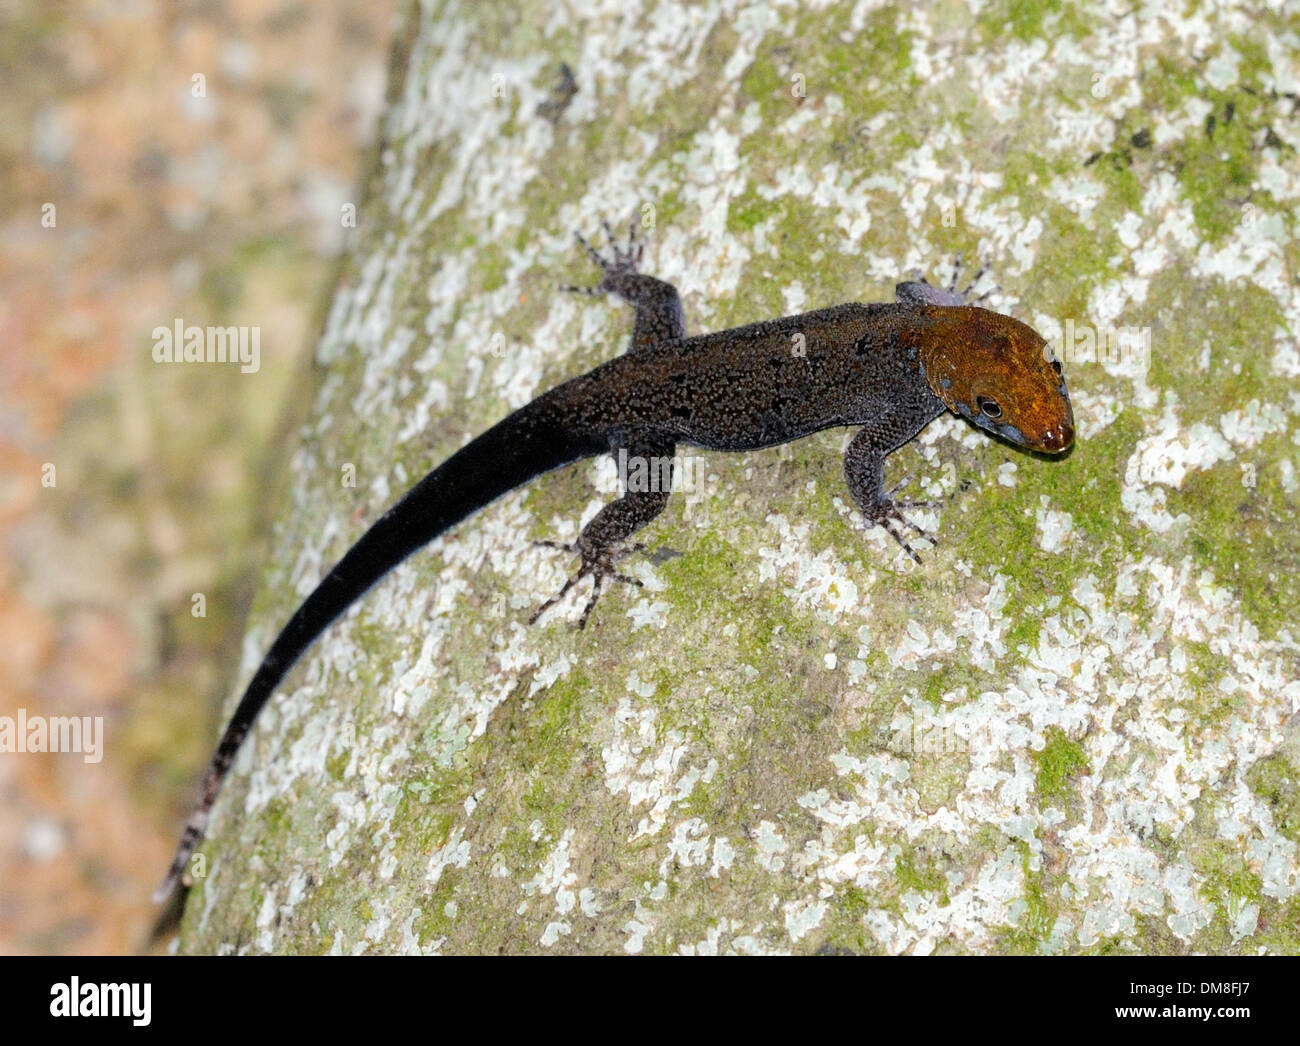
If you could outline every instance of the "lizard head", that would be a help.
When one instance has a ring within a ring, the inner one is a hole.
[[[974,306],[926,307],[929,318],[918,349],[928,385],[946,407],[981,427],[1026,448],[1047,453],[1061,453],[1072,445],[1074,434],[1073,414],[1060,362],[1056,360],[1049,344],[1034,329],[1015,319]]]

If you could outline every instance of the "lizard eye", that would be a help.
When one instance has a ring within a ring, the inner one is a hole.
[[[1059,360],[1052,360],[1052,366],[1056,375],[1059,377],[1062,373],[1062,368],[1061,364]]]
[[[982,413],[989,418],[996,419],[1002,415],[1002,410],[998,403],[986,397],[981,396],[976,399],[977,405]]]

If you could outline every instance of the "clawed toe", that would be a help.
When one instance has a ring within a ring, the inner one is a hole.
[[[905,528],[932,544],[938,543],[935,536],[901,514],[901,509],[928,506],[931,502],[895,502],[891,500],[886,500],[866,517],[872,523],[883,527],[918,566],[923,562],[908,540]]]
[[[542,603],[529,618],[529,625],[535,624],[545,611],[549,609],[562,599],[584,574],[585,570],[580,569],[578,573],[567,580],[558,593]]]
[[[1000,286],[996,285],[978,296],[973,296],[972,293],[981,280],[988,272],[987,266],[981,265],[963,289],[957,289],[963,265],[963,254],[959,251],[954,259],[952,274],[946,290],[960,297],[968,304],[975,304],[982,303],[1001,290]]]
[[[886,500],[891,500],[896,492],[905,487],[911,480],[910,474],[900,479],[895,485],[885,492],[884,496]]]
[[[911,479],[910,475],[905,477],[883,494],[887,502],[897,508],[904,508],[927,509],[936,507],[941,503],[934,499],[924,499],[899,501],[894,499],[894,495],[909,484]]]
[[[621,248],[616,240],[615,233],[607,220],[602,220],[602,226],[605,232],[614,260],[612,268],[628,271],[633,270],[640,259],[643,245],[637,240],[637,225],[634,218],[629,224],[628,238],[626,248]]]
[[[566,581],[559,592],[541,604],[529,619],[529,625],[533,624],[549,609],[558,603],[584,577],[591,576],[593,583],[593,591],[578,621],[578,628],[584,628],[605,586],[606,580],[613,579],[641,589],[645,584],[639,579],[615,570],[614,563],[630,553],[644,550],[645,546],[639,543],[623,549],[615,549],[592,553],[583,551],[577,542],[563,543],[545,540],[534,540],[533,545],[561,550],[582,556],[582,562],[576,573]]]
[[[560,290],[566,292],[583,294],[589,296],[595,297],[604,293],[598,285],[594,286],[561,285]]]
[[[574,234],[576,240],[594,263],[602,269],[606,268],[607,264],[602,255],[598,252],[592,246],[580,232],[575,231]]]
[[[934,542],[933,535],[916,523],[901,514],[901,510],[910,507],[910,503],[895,503],[891,502],[884,513],[874,521],[883,525],[897,536],[897,530],[900,525],[909,529],[918,536]]]
[[[608,256],[596,250],[580,232],[574,232],[575,238],[591,260],[600,268],[605,277],[599,285],[590,288],[567,286],[563,289],[581,293],[598,294],[607,289],[606,283],[610,277],[635,273],[642,258],[644,245],[638,238],[636,217],[629,222],[626,246],[621,246],[617,240],[615,231],[606,219],[601,222],[608,244]]]
[[[921,565],[921,559],[907,539],[907,530],[933,544],[937,543],[936,537],[903,515],[903,510],[936,508],[938,502],[930,499],[894,500],[893,495],[910,482],[910,475],[904,477],[888,491],[882,494],[878,503],[864,513],[865,519],[870,523],[884,528],[916,564]]]
[[[577,547],[576,542],[567,543],[544,539],[539,539],[531,541],[534,547],[542,547],[554,549],[571,553],[577,553]]]
[[[963,256],[960,251],[954,257],[951,277],[946,289],[953,293],[957,293],[957,284],[963,263]]]

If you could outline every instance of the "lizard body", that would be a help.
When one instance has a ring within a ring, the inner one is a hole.
[[[170,895],[206,827],[209,812],[236,753],[260,711],[298,658],[341,613],[405,558],[493,500],[546,472],[585,458],[620,451],[657,460],[671,459],[678,443],[727,452],[778,445],[834,426],[861,426],[846,451],[844,469],[850,492],[867,521],[884,526],[914,559],[901,527],[920,532],[899,510],[923,503],[893,501],[883,489],[883,461],[947,408],[1017,444],[1050,454],[1065,451],[1073,441],[1073,417],[1061,369],[1036,331],[1015,319],[967,304],[963,295],[922,281],[898,284],[895,303],[842,305],[688,338],[678,291],[670,284],[636,271],[641,253],[634,229],[626,250],[614,246],[612,262],[580,241],[605,275],[597,287],[568,289],[616,295],[635,307],[634,328],[628,352],[544,393],[479,436],[427,475],[365,532],[293,614],[256,671],[219,742],[169,872],[154,898]],[[578,572],[532,616],[533,622],[584,576],[592,576],[594,591],[578,623],[583,627],[607,578],[639,583],[614,570],[632,535],[664,510],[669,490],[628,490],[600,510],[570,549],[582,558]]]

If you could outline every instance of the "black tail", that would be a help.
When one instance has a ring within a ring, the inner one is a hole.
[[[206,772],[198,802],[186,826],[166,878],[155,893],[155,902],[167,899],[206,828],[209,813],[235,755],[261,709],[302,653],[339,615],[401,561],[480,508],[544,472],[609,450],[608,439],[563,419],[553,396],[544,396],[504,419],[428,474],[358,540],[293,614],[252,678],[225,731]]]

